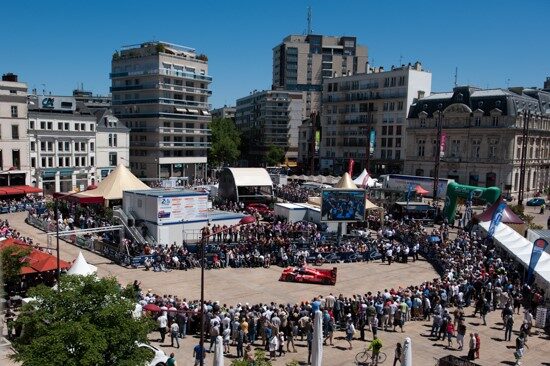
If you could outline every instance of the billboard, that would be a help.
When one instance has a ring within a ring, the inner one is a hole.
[[[364,190],[328,189],[322,191],[321,200],[321,221],[330,221],[334,222],[347,221],[363,221],[365,216],[365,211],[366,191]]]
[[[183,222],[202,220],[207,220],[207,195],[189,195],[185,196],[161,197],[157,198],[157,222],[160,224],[165,224]]]

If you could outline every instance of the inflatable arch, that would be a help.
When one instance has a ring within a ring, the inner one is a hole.
[[[468,199],[471,197],[473,199],[481,199],[491,204],[497,201],[501,194],[500,188],[496,187],[492,187],[484,188],[475,186],[463,185],[453,182],[447,186],[447,192],[443,214],[449,223],[454,223],[458,197]]]

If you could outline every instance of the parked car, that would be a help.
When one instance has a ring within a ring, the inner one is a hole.
[[[146,366],[166,366],[166,363],[169,357],[165,354],[165,352],[151,345],[146,344],[142,343],[138,343],[138,347],[141,348],[148,350],[153,357],[147,364],[146,362]]]
[[[280,277],[280,281],[294,282],[311,283],[329,285],[335,285],[336,283],[337,268],[335,267],[332,269],[320,269],[309,267],[286,267]]]
[[[526,205],[529,206],[541,206],[545,204],[545,200],[543,198],[537,197],[539,198],[533,198],[527,201]]]

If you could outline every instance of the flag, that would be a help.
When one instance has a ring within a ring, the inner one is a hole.
[[[545,239],[540,238],[534,241],[528,269],[527,282],[529,285],[533,281],[533,277],[535,268],[542,254],[546,249],[549,244]]]
[[[441,136],[440,145],[440,156],[441,158],[444,157],[446,144],[447,135],[444,131]]]
[[[500,223],[502,218],[502,214],[504,210],[507,206],[506,202],[501,202],[495,211],[492,218],[489,229],[488,234],[489,237],[492,238],[496,229],[496,228]]]
[[[370,177],[368,172],[366,172],[366,174],[362,182],[362,185],[361,185],[363,189],[366,189],[368,185],[368,183],[369,177]]]
[[[353,173],[354,162],[355,164],[354,159],[350,159],[349,162],[348,169],[348,173],[349,173],[351,177]]]

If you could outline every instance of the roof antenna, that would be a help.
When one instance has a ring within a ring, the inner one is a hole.
[[[507,78],[506,81],[506,85],[508,89],[510,86],[510,78]]]
[[[454,86],[457,87],[458,85],[458,67],[455,67],[454,82]]]
[[[403,64],[402,63],[403,56],[401,55],[400,55],[398,68],[399,67]]]
[[[308,6],[307,19],[307,35],[308,35],[312,34],[311,17],[312,17],[311,10],[311,6]]]

